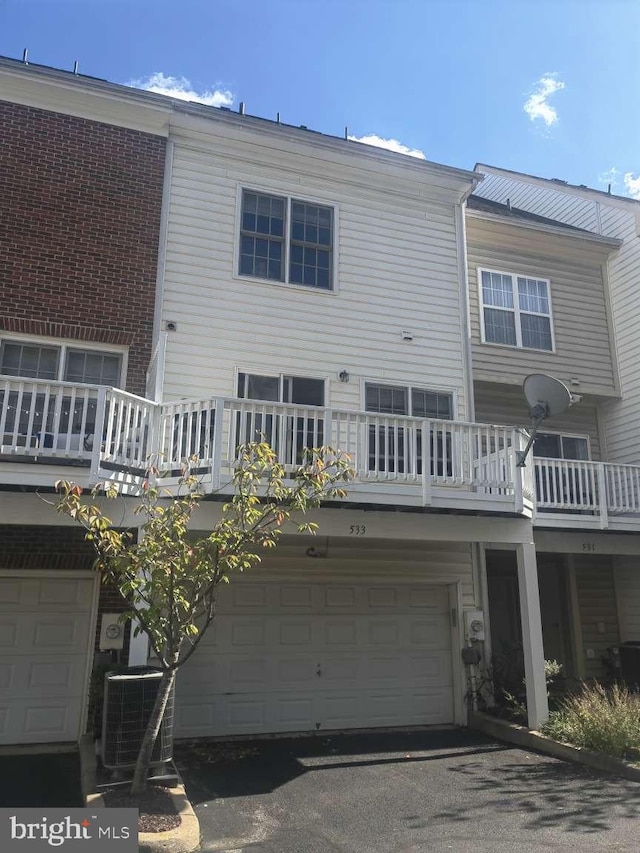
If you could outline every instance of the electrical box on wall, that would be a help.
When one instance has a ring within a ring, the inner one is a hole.
[[[476,640],[477,641],[485,641],[485,627],[484,612],[480,610],[467,610],[464,612],[466,637],[468,641]]]
[[[119,621],[120,613],[106,613],[102,615],[99,645],[100,650],[122,650],[124,642],[125,623]]]

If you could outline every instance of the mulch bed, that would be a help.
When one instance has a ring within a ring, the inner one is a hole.
[[[128,789],[113,789],[105,792],[104,797],[106,805],[113,808],[139,808],[138,832],[152,833],[163,832],[178,827],[181,822],[181,817],[176,813],[173,800],[168,788],[160,786],[150,786],[143,794],[133,797]]]

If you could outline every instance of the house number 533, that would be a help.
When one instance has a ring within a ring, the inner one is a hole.
[[[366,526],[357,524],[355,525],[351,525],[349,531],[349,535],[357,536],[361,536],[366,534]]]

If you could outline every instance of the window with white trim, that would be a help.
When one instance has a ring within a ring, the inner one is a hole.
[[[122,354],[91,349],[83,349],[71,346],[6,339],[0,343],[0,374],[7,376],[120,387],[121,383],[122,365]]]
[[[542,432],[537,434],[533,447],[533,456],[540,461],[535,466],[535,484],[537,500],[542,508],[552,508],[556,511],[570,512],[582,509],[591,509],[596,498],[596,491],[591,471],[586,467],[575,463],[588,461],[590,457],[588,437],[584,436]]]
[[[586,461],[590,460],[589,441],[586,436],[570,435],[538,432],[533,447],[533,455],[538,458],[545,458],[571,460]]]
[[[334,220],[334,211],[332,207],[297,199],[248,190],[242,190],[238,273],[242,276],[278,281],[326,290],[333,290]]]
[[[481,269],[479,270],[482,319],[482,341],[510,346],[548,351],[553,351],[553,337],[549,285],[549,280],[540,279]]]
[[[86,386],[122,386],[124,354],[117,352],[82,347],[45,340],[24,340],[5,338],[0,340],[0,376],[9,381],[6,389],[0,384],[0,443],[27,447],[40,446],[46,448],[68,447],[72,450],[91,450],[96,423],[98,390]],[[23,382],[30,379],[53,383],[48,386]],[[21,380],[22,388],[11,382],[13,378]],[[57,386],[57,382],[71,383],[65,386]],[[72,383],[85,387],[71,388]]]
[[[238,397],[255,402],[256,406],[238,413],[235,426],[236,434],[235,445],[256,441],[266,441],[276,452],[280,461],[286,465],[299,465],[302,461],[305,449],[322,446],[324,442],[324,413],[312,410],[304,411],[304,407],[323,407],[325,398],[325,383],[323,379],[286,375],[265,375],[238,373]],[[268,403],[284,403],[296,405],[303,411],[269,410]],[[262,409],[261,402],[266,404]]]

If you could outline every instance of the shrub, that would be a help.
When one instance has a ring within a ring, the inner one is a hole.
[[[585,747],[614,757],[634,761],[640,761],[640,694],[630,693],[626,688],[615,685],[609,690],[598,683],[585,686],[579,694],[568,696],[561,701],[559,708],[551,713],[548,721],[542,729],[545,734],[575,746]]]

